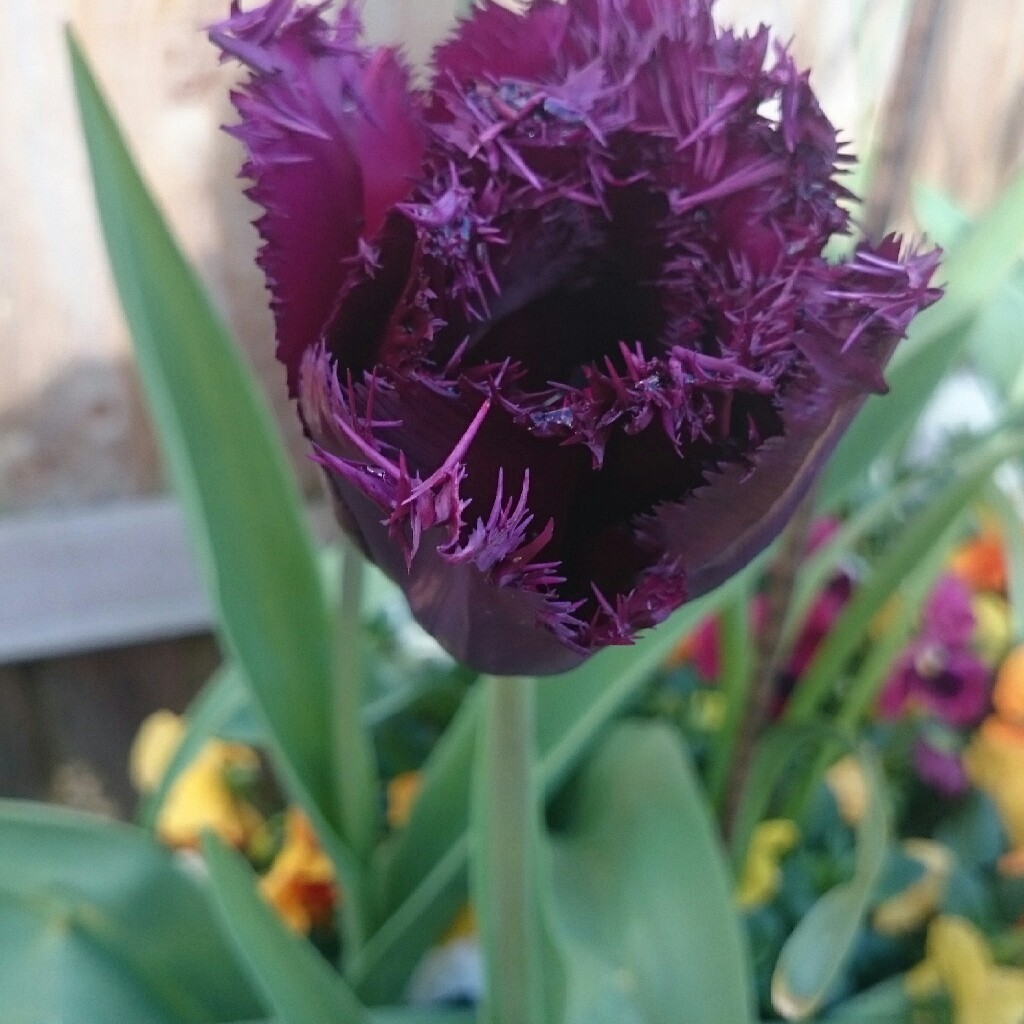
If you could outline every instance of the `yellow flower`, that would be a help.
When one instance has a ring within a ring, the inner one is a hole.
[[[982,660],[992,666],[996,665],[1006,653],[1012,638],[1009,607],[1005,599],[993,593],[982,593],[975,596],[972,602],[972,609],[975,619],[974,646]]]
[[[724,694],[719,690],[700,689],[693,696],[692,706],[693,724],[700,730],[706,732],[718,732],[724,727],[728,711],[728,703]]]
[[[826,783],[836,801],[840,815],[845,823],[855,828],[864,818],[870,797],[868,782],[860,761],[854,755],[847,755],[835,762],[826,773]]]
[[[996,712],[1004,722],[1016,726],[1024,726],[1024,644],[1014,648],[1003,661],[998,671],[992,695],[992,701]]]
[[[243,847],[261,823],[261,816],[234,792],[228,782],[229,776],[240,771],[256,772],[259,760],[252,749],[243,745],[213,740],[205,744],[198,754],[172,785],[160,809],[156,824],[157,833],[163,842],[172,847],[196,847],[204,830],[211,830],[226,842],[237,847]],[[159,711],[144,721],[134,741],[129,760],[130,776],[141,793],[152,792],[160,783],[184,735],[184,721],[169,711]]]
[[[386,816],[388,823],[393,830],[403,827],[408,822],[422,783],[421,773],[413,771],[408,771],[400,774],[391,779],[387,786]]]
[[[936,842],[924,839],[914,838],[903,841],[903,849],[907,856],[919,862],[925,869],[923,875],[901,892],[886,900],[875,909],[871,923],[878,933],[888,936],[900,936],[909,934],[921,927],[936,913],[945,895],[953,865],[953,857],[948,848]]]
[[[1016,848],[1024,848],[1024,727],[1011,724],[993,714],[987,718],[976,732],[964,753],[964,765],[974,785],[989,795],[997,807],[1012,846]]]
[[[782,876],[780,860],[797,845],[800,835],[795,823],[788,819],[770,819],[759,824],[752,835],[742,875],[739,881],[735,895],[736,902],[742,909],[749,909],[766,903],[776,895],[781,884]]]
[[[969,922],[959,917],[943,916],[933,921],[928,932],[925,959],[906,976],[907,991],[913,998],[925,998],[944,988],[953,1003],[955,1024],[1020,1024],[1024,1019],[1024,970],[996,966],[983,935]]]
[[[142,723],[132,745],[129,755],[129,777],[136,790],[142,794],[155,790],[162,780],[163,776],[183,738],[185,730],[184,719],[168,710],[160,710],[148,716]]]
[[[333,865],[320,846],[315,833],[305,815],[296,808],[289,808],[286,817],[285,840],[270,869],[260,880],[260,889],[265,899],[274,907],[285,922],[296,932],[308,933],[314,925],[329,923],[339,895]]]

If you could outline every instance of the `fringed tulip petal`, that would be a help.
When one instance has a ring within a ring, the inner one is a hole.
[[[277,0],[248,15],[236,14],[214,38],[252,70],[238,100],[266,245],[262,258],[274,295],[281,357],[344,525],[406,593],[417,618],[457,657],[478,668],[501,673],[560,672],[608,644],[622,644],[737,571],[777,535],[868,393],[885,391],[883,368],[914,314],[939,296],[929,285],[938,254],[903,251],[897,238],[860,246],[847,264],[831,265],[821,253],[832,235],[848,231],[847,193],[835,175],[848,162],[803,73],[763,29],[747,37],[716,29],[708,0],[536,0],[523,17],[489,2],[478,8],[434,54],[431,85],[409,97],[403,70],[391,51],[362,49],[352,3],[329,25],[322,10]]]

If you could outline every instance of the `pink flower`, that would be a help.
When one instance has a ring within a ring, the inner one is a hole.
[[[939,579],[925,605],[918,634],[901,655],[879,698],[879,713],[886,718],[897,717],[912,708],[922,709],[953,726],[969,725],[977,721],[986,710],[990,684],[990,671],[971,647],[975,626],[971,592],[959,578],[953,575],[945,575]]]

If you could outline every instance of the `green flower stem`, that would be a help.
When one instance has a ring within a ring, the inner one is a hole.
[[[494,678],[487,680],[483,727],[478,741],[472,823],[471,892],[480,923],[486,964],[483,1024],[543,1024],[545,1017],[540,918],[538,904],[538,837],[540,825],[541,793],[535,747],[535,680],[523,678]]]
[[[767,612],[766,621],[759,634],[750,692],[736,725],[731,763],[727,772],[720,806],[723,833],[727,841],[731,838],[757,744],[769,721],[776,676],[783,652],[780,642],[798,571],[802,561],[815,510],[816,491],[813,487],[798,507],[784,533],[778,557],[769,570],[766,588]]]
[[[364,581],[364,561],[352,544],[345,544],[343,555],[340,607],[336,632],[335,665],[332,707],[334,774],[339,815],[345,839],[359,868],[366,868],[378,834],[377,780],[371,736],[363,721],[364,674],[361,625],[360,621]],[[352,892],[352,879],[344,880],[346,888],[342,913],[347,955],[351,955],[360,948],[370,930],[372,912],[368,904],[368,888],[363,870]]]
[[[715,806],[722,809],[727,779],[745,709],[748,704],[754,669],[754,655],[750,625],[750,586],[744,585],[722,611],[719,618],[720,656],[721,671],[720,688],[726,706],[724,723],[716,739],[711,758],[708,781],[709,792]]]

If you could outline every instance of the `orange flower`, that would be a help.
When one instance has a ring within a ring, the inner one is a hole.
[[[339,896],[333,865],[320,846],[314,831],[305,815],[295,807],[287,811],[285,841],[270,869],[260,880],[260,888],[264,897],[278,912],[284,921],[296,932],[307,933],[315,926],[329,922]]]
[[[1014,648],[1003,661],[998,671],[992,695],[992,702],[997,713],[1006,724],[1017,726],[1024,726],[1024,644]]]
[[[1007,583],[1007,571],[1004,547],[1002,539],[998,532],[991,528],[986,528],[979,534],[961,546],[954,554],[951,561],[951,569],[975,590],[992,591],[1005,591]]]

